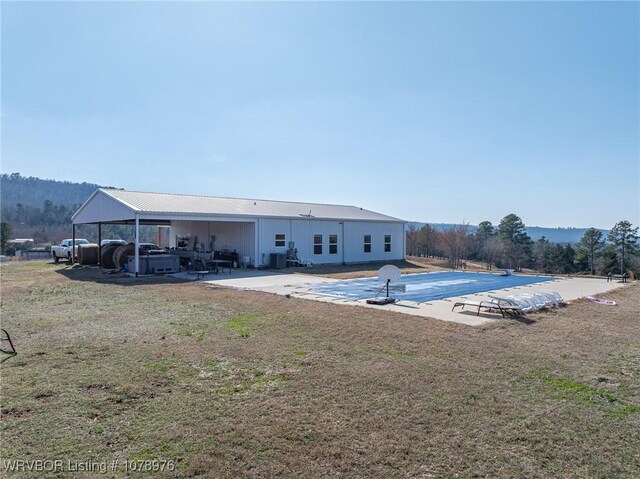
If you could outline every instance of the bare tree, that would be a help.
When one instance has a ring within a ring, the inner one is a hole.
[[[455,269],[460,268],[466,256],[468,229],[468,224],[463,224],[450,227],[440,233],[440,245],[448,259],[450,266]]]
[[[420,253],[419,249],[420,237],[420,231],[415,224],[410,224],[407,230],[406,235],[407,253],[411,256],[418,256]]]
[[[419,234],[419,240],[418,251],[423,255],[427,257],[435,255],[437,252],[437,246],[439,242],[438,237],[440,233],[434,229],[431,225],[427,224],[420,229]]]
[[[501,256],[502,252],[502,246],[500,241],[498,237],[494,235],[486,239],[483,244],[482,249],[482,255],[484,260],[487,264],[487,269],[491,271],[493,265],[497,259]]]

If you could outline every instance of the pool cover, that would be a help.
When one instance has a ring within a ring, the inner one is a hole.
[[[461,296],[556,280],[557,278],[548,276],[510,275],[506,276],[497,274],[487,273],[445,271],[441,272],[403,275],[400,282],[390,283],[390,296],[400,300],[414,301],[420,303],[444,298]],[[375,297],[376,295],[385,296],[385,286],[375,278],[369,278],[318,284],[311,286],[313,292],[338,298],[355,300]]]

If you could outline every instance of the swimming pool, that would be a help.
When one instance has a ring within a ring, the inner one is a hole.
[[[496,274],[485,273],[444,271],[440,272],[403,275],[400,282],[390,284],[390,296],[400,300],[407,300],[421,303],[433,300],[479,293],[556,280],[558,278],[546,276],[514,275],[505,276]],[[385,297],[384,285],[375,278],[360,279],[318,284],[311,286],[313,292],[338,298],[357,300],[375,297],[378,293]]]

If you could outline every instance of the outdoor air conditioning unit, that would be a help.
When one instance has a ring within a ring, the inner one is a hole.
[[[271,253],[270,258],[270,267],[274,269],[282,269],[286,268],[286,254],[280,253]]]

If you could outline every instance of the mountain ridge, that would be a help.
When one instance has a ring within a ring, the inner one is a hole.
[[[0,202],[2,206],[12,208],[19,204],[36,208],[41,207],[45,201],[50,200],[55,204],[69,207],[82,205],[95,190],[104,186],[86,182],[80,183],[39,178],[30,176],[25,178],[18,173],[0,174]]]

